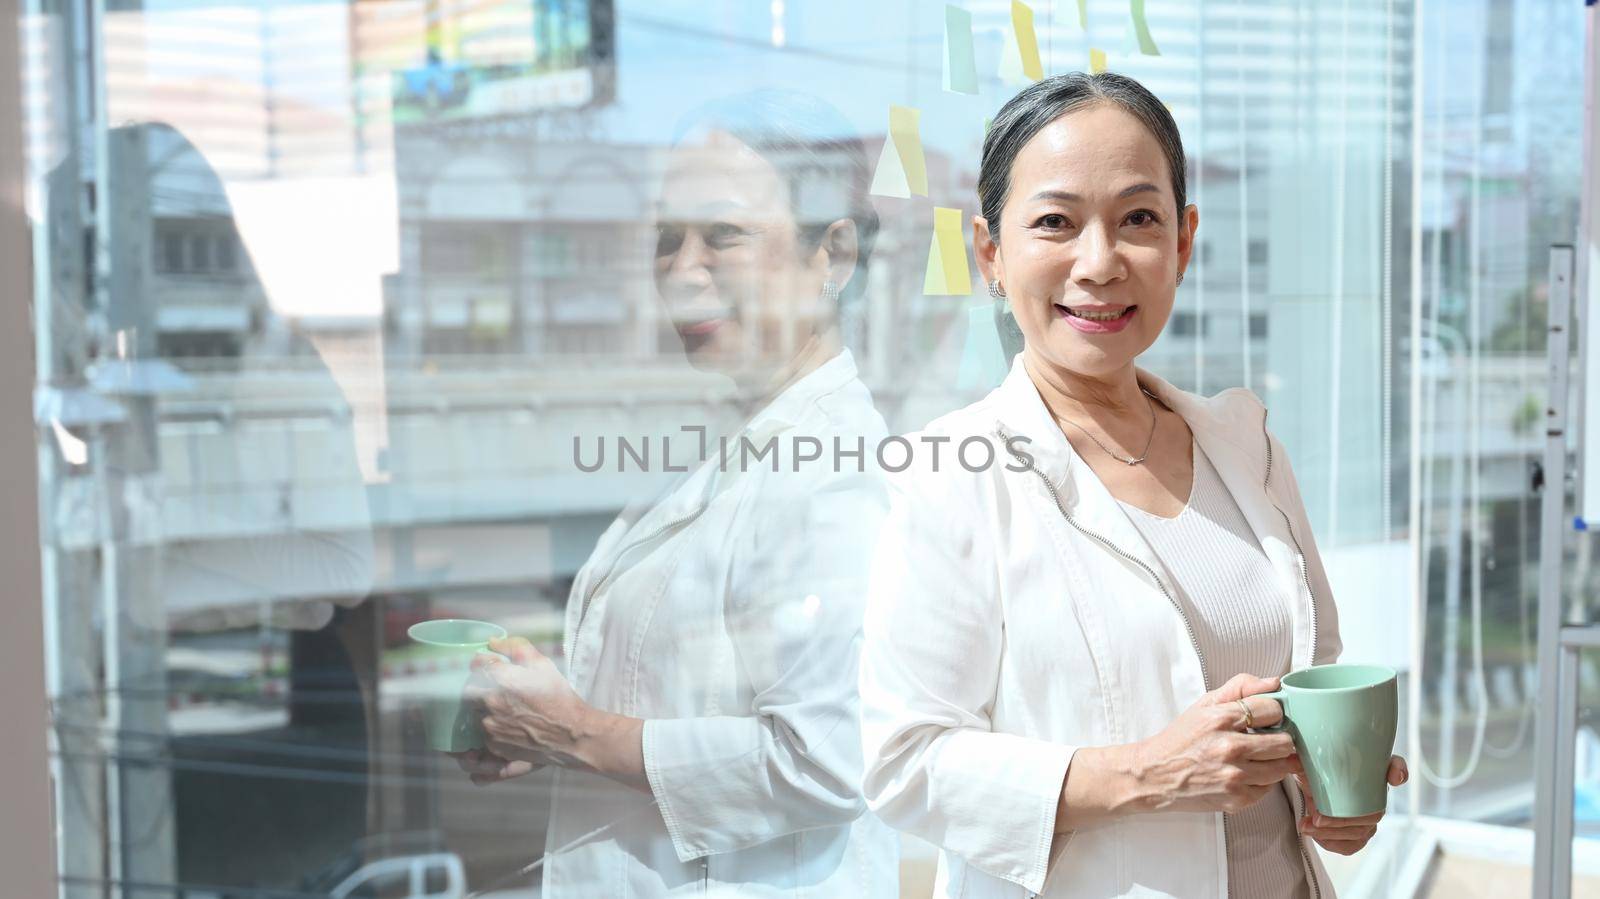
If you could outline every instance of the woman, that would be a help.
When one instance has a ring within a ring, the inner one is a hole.
[[[478,784],[517,776],[543,764],[558,765],[543,879],[544,897],[653,896],[705,892],[816,897],[894,895],[896,837],[864,810],[856,687],[861,605],[877,525],[887,510],[886,490],[856,456],[837,466],[833,447],[875,446],[885,429],[840,334],[840,318],[860,295],[877,220],[865,196],[869,177],[863,152],[828,107],[793,93],[757,93],[703,109],[671,154],[661,194],[654,275],[658,292],[694,366],[731,377],[749,400],[724,458],[714,435],[707,460],[659,503],[625,512],[604,535],[572,586],[566,626],[566,673],[523,641],[490,644],[513,661],[479,664],[480,684],[469,691],[485,708],[486,749],[459,758]],[[671,447],[678,460],[693,455],[701,437]]]
[[[1199,213],[1185,201],[1184,154],[1172,116],[1142,85],[1121,76],[1070,74],[1036,83],[1005,104],[985,141],[979,186],[982,215],[974,218],[976,254],[992,294],[1007,301],[1025,342],[1005,382],[982,401],[932,422],[924,433],[958,442],[980,436],[1001,447],[1001,462],[979,471],[914,467],[891,484],[891,512],[873,574],[861,674],[868,804],[890,824],[940,844],[943,896],[1331,897],[1326,876],[1302,835],[1339,854],[1359,850],[1380,818],[1329,819],[1308,806],[1289,736],[1246,732],[1281,720],[1279,704],[1264,697],[1289,670],[1334,661],[1340,650],[1336,610],[1286,454],[1265,428],[1265,411],[1251,392],[1234,388],[1209,399],[1182,392],[1134,364],[1166,324],[1192,250]],[[1404,782],[1404,763],[1394,758],[1388,782]]]

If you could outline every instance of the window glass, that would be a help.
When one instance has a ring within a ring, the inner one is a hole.
[[[821,883],[859,869],[876,892],[928,895],[935,849],[859,813],[856,662],[889,487],[867,473],[882,442],[982,399],[1008,376],[1021,333],[971,255],[980,159],[990,120],[1026,82],[1028,45],[1048,75],[1104,64],[1147,85],[1179,125],[1199,234],[1166,329],[1138,363],[1183,391],[1251,390],[1268,407],[1337,601],[1344,658],[1398,668],[1414,782],[1390,809],[1521,825],[1532,801],[1532,627],[1539,533],[1529,465],[1541,452],[1547,247],[1572,240],[1579,205],[1582,7],[1570,0],[1149,2],[734,2],[730,0],[353,0],[243,4],[213,0],[131,0],[95,6],[37,0],[22,15],[30,215],[34,230],[40,495],[60,873],[72,890],[322,891],[365,864],[429,854],[455,855],[471,889],[578,895],[613,860],[634,884]],[[629,782],[525,758],[506,781],[481,787],[442,749],[437,725],[470,676],[471,649],[418,640],[412,626],[445,619],[492,623],[588,703],[636,720],[640,775]],[[819,466],[790,442],[729,478],[707,461],[758,449],[787,428],[818,437]],[[757,797],[716,827],[691,820],[719,782]],[[1341,885],[1370,876],[1373,854],[1329,865]],[[1586,556],[1573,560],[1576,597],[1595,587]],[[820,827],[837,843],[793,866]],[[409,895],[401,874],[358,895]],[[425,889],[444,891],[450,869],[430,866]]]

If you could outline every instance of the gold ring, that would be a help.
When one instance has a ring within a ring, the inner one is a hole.
[[[1247,730],[1253,729],[1254,725],[1253,714],[1248,705],[1243,699],[1237,699],[1237,703],[1243,711],[1245,716],[1244,727]]]

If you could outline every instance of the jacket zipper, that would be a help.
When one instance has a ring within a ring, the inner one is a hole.
[[[1036,475],[1050,494],[1059,512],[1068,523],[1081,533],[1095,540],[1120,557],[1136,565],[1148,574],[1178,614],[1183,623],[1202,670],[1203,683],[1211,684],[1207,664],[1189,617],[1153,569],[1141,560],[1119,548],[1107,538],[1080,525],[1066,509],[1054,485],[1029,462],[1025,466]],[[1317,639],[1317,623],[1315,601],[1311,587],[1304,554],[1288,516],[1272,499],[1269,491],[1267,497],[1283,518],[1298,552],[1302,579],[1310,599],[1313,662]],[[1297,833],[1296,840],[1314,899],[1320,899],[1320,889],[1303,837]],[[1273,455],[1264,414],[1262,425],[1263,433],[1266,438],[1266,474],[1263,481],[1263,489],[1266,493],[1271,475]],[[998,433],[1013,456],[1021,463],[1022,459],[1011,447],[1009,434],[1002,428]],[[1222,814],[1222,824],[1225,852],[1229,839],[1228,815]],[[1296,810],[1297,821],[1301,813]]]
[[[1262,429],[1266,447],[1266,470],[1262,486],[1269,500],[1282,516],[1296,549],[1303,583],[1306,589],[1309,602],[1311,636],[1311,663],[1315,664],[1318,633],[1317,611],[1314,594],[1309,579],[1308,568],[1304,551],[1295,533],[1292,522],[1287,514],[1272,498],[1268,488],[1272,469],[1273,456],[1270,433],[1266,429],[1267,410],[1263,407]],[[1304,836],[1297,833],[1296,839],[1313,897],[1320,899],[1320,888]],[[1297,822],[1305,810],[1302,796],[1294,803]],[[1292,793],[1298,797],[1300,792],[1297,787]]]

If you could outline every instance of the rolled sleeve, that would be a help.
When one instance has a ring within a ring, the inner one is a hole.
[[[789,833],[852,822],[863,813],[857,670],[865,582],[877,531],[887,506],[883,485],[876,478],[831,476],[822,480],[786,479],[785,488],[764,491],[756,517],[740,536],[747,541],[723,614],[741,680],[753,692],[749,715],[646,720],[642,741],[646,776],[679,860],[687,861],[711,854],[741,850]]]
[[[774,737],[759,718],[652,719],[644,724],[643,749],[646,775],[679,861],[687,862],[700,857],[749,848],[783,834],[853,820],[865,809],[853,785],[838,781],[827,770]]]
[[[936,734],[921,750],[921,772],[910,775],[907,782],[876,791],[868,803],[892,825],[905,824],[906,808],[922,808],[923,823],[907,827],[962,857],[973,868],[1017,884],[1032,892],[1041,892],[1057,847],[1053,846],[1056,814],[1065,777],[1077,747],[1003,733],[957,730]]]
[[[749,842],[753,834],[767,829],[762,821],[746,822],[738,835],[730,829],[742,808],[754,808],[752,802],[738,803],[739,794],[747,792],[748,779],[720,777],[707,763],[726,764],[731,749],[735,760],[748,753],[738,749],[762,743],[760,735],[753,733],[755,719],[699,719],[655,719],[646,721],[643,730],[643,755],[647,779],[658,806],[679,861],[686,862]]]
[[[991,717],[999,687],[1003,631],[996,558],[974,514],[984,506],[978,497],[951,495],[951,491],[975,489],[972,482],[952,488],[950,476],[939,478],[898,477],[872,571],[861,666],[862,728],[866,770],[864,788],[869,807],[891,826],[915,834],[957,855],[975,869],[1040,892],[1058,848],[1053,845],[1056,811],[1067,771],[1077,747],[1023,735],[994,731]]]

